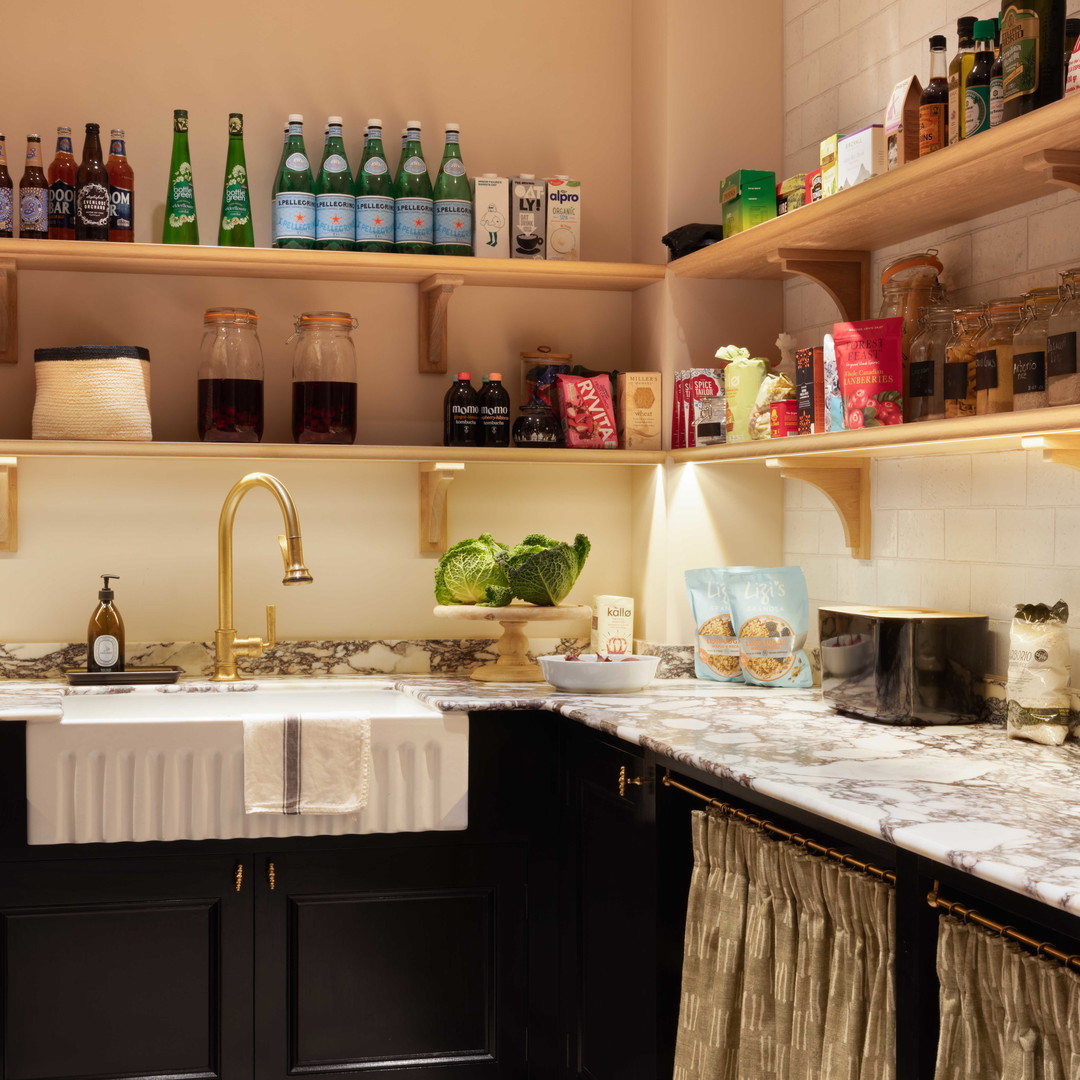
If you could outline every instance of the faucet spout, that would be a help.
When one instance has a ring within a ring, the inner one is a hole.
[[[259,656],[267,646],[274,644],[270,610],[268,608],[268,642],[257,637],[239,638],[233,625],[233,527],[237,507],[245,495],[256,486],[268,489],[278,502],[284,520],[285,534],[279,538],[285,568],[284,585],[310,583],[313,579],[303,560],[301,532],[295,505],[287,489],[276,477],[263,473],[251,473],[241,478],[227,494],[219,517],[218,538],[218,626],[215,632],[215,660],[212,681],[239,681],[236,659],[241,656]]]

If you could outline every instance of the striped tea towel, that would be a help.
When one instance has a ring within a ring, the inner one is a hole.
[[[303,714],[293,713],[280,718],[245,718],[244,723],[244,776],[246,813],[293,814],[351,814],[362,810],[367,805],[371,750],[371,723],[368,715]]]

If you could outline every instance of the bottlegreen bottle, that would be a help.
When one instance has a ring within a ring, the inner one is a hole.
[[[442,161],[434,188],[434,254],[457,256],[469,256],[473,255],[472,232],[473,207],[470,184],[460,156],[460,129],[458,124],[449,123],[445,125],[445,144]]]
[[[254,247],[254,238],[243,136],[243,115],[238,113],[229,113],[229,138],[218,237],[219,246]]]
[[[419,121],[409,121],[404,163],[401,174],[395,185],[395,252],[414,254],[430,254],[433,246],[433,191],[421,145],[421,125]]]
[[[357,175],[355,191],[356,195],[356,250],[372,252],[394,252],[394,203],[393,186],[383,148],[381,119],[373,118],[368,120],[367,136],[364,154]]]
[[[199,244],[199,237],[188,137],[188,110],[174,110],[174,133],[163,232],[163,243],[184,244]]]
[[[328,118],[328,132],[326,146],[315,189],[316,199],[316,248],[320,250],[353,251],[355,241],[355,200],[351,170],[347,158],[343,140],[342,117],[333,116]]]
[[[314,248],[316,234],[314,180],[304,144],[302,114],[292,114],[289,118],[289,130],[285,158],[274,186],[272,236],[272,246],[276,248]]]

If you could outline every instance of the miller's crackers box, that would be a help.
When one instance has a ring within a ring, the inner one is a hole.
[[[581,229],[581,181],[560,175],[547,179],[547,259],[554,261],[578,261],[580,257]]]
[[[617,379],[616,416],[620,449],[661,449],[661,372],[618,372]]]

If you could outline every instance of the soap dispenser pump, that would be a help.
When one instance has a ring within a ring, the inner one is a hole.
[[[118,579],[118,575],[102,575],[104,586],[98,593],[99,603],[89,621],[87,642],[88,646],[87,667],[88,672],[124,672],[125,634],[123,620],[113,602],[115,593],[109,586],[110,579]]]

